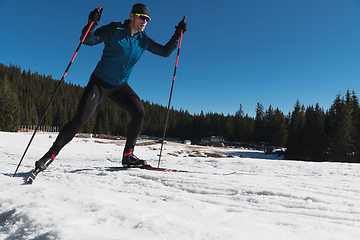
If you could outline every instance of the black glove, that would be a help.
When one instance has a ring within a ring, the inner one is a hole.
[[[102,7],[99,11],[99,9],[95,8],[89,15],[88,20],[88,25],[90,25],[92,21],[93,22],[94,22],[91,30],[95,28],[95,26],[99,23],[101,16],[101,14],[103,9]]]
[[[175,26],[176,29],[175,34],[177,36],[180,38],[181,31],[182,29],[184,34],[185,33],[187,29],[187,23],[185,19],[186,18],[182,19],[183,20],[179,22],[178,26]]]

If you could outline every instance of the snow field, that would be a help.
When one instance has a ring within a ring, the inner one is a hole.
[[[183,239],[287,239],[327,239],[358,239],[360,234],[360,186],[358,182],[360,175],[360,164],[314,163],[278,159],[273,155],[266,155],[258,151],[224,148],[196,147],[178,144],[167,144],[164,149],[161,166],[204,173],[177,173],[155,172],[138,169],[131,169],[123,171],[109,171],[94,169],[93,166],[120,166],[124,141],[76,138],[66,146],[47,170],[39,175],[33,185],[22,185],[35,162],[48,150],[56,136],[40,135],[36,136],[15,178],[12,175],[31,136],[27,134],[0,132],[0,239]],[[136,147],[135,153],[138,157],[147,159],[152,166],[157,166],[160,144]],[[188,157],[194,151],[204,156],[208,153],[218,153],[235,156],[221,158],[196,156]],[[210,173],[228,173],[237,172],[231,175],[214,175]]]

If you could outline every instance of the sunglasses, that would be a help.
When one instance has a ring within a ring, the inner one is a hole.
[[[152,19],[150,17],[144,14],[141,14],[135,13],[136,16],[142,20],[146,20],[144,21],[148,22]]]

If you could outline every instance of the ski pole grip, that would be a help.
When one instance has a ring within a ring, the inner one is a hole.
[[[186,20],[186,16],[184,16],[183,19],[184,22]],[[181,37],[179,38],[182,38],[183,30],[181,30]],[[180,41],[181,43],[181,40]]]
[[[100,5],[98,9],[98,10],[100,14],[102,13],[103,9]]]
[[[83,43],[85,39],[88,34],[94,23],[94,21],[92,21],[89,26],[82,39],[81,38],[81,43]],[[98,11],[101,13],[103,9],[101,6],[99,6]]]
[[[103,8],[100,6],[99,5],[98,11],[101,15]],[[90,24],[90,28],[94,23],[94,21],[93,20]]]
[[[100,6],[99,5],[98,11],[100,14],[101,15],[103,8]],[[94,23],[94,22],[93,20],[90,24],[90,28]]]

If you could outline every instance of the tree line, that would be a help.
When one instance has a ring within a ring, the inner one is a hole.
[[[271,105],[267,110],[260,102],[255,106],[256,116],[252,117],[244,114],[241,103],[235,115],[227,115],[209,112],[210,113],[191,114],[186,110],[171,109],[167,129],[166,136],[197,141],[214,135],[223,136],[226,141],[258,145],[263,144],[276,147],[287,147],[286,158],[316,161],[360,162],[360,108],[358,99],[355,93],[348,90],[345,96],[338,94],[330,108],[326,111],[317,104],[306,107],[297,101],[292,112],[285,114],[277,108],[275,110]],[[60,81],[54,80],[51,76],[47,76],[23,70],[18,66],[11,64],[7,66],[0,63],[0,131],[18,131],[21,125],[37,125]],[[119,108],[107,98],[97,109],[89,121],[80,132],[89,133],[120,135],[125,136],[130,118],[129,114]],[[84,87],[70,83],[63,83],[60,88],[46,115],[42,125],[63,127],[73,117],[84,89]],[[167,111],[166,107],[147,101],[143,101],[146,114],[142,134],[161,137],[164,129]]]

